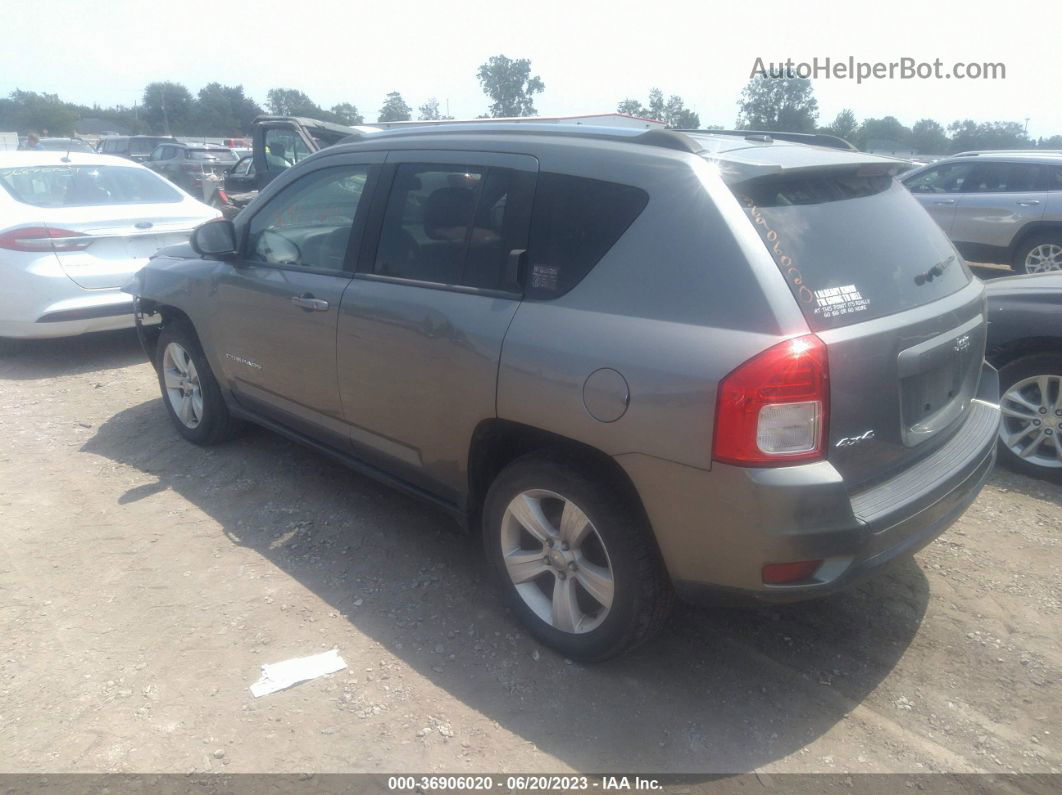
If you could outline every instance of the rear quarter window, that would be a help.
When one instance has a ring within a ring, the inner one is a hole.
[[[785,278],[812,329],[823,330],[881,317],[930,303],[960,290],[973,278],[963,261],[939,227],[904,187],[889,176],[860,176],[856,171],[760,178],[731,186]]]
[[[578,284],[615,244],[648,204],[648,194],[640,188],[604,181],[546,172],[539,175],[533,207],[528,253],[528,268],[525,293],[529,298],[550,299],[562,295]]]

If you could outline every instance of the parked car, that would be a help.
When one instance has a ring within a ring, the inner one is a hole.
[[[968,260],[979,262],[1010,264],[1017,273],[1034,273],[1062,269],[1062,155],[1054,153],[1004,152],[968,152],[909,172],[901,179]]]
[[[999,459],[1002,464],[1022,473],[1062,481],[1062,273],[1053,272],[991,280],[986,286],[989,312],[988,359],[1000,370],[1002,422],[1000,428]]]
[[[102,137],[97,145],[97,153],[121,156],[139,162],[145,162],[159,144],[167,142],[177,142],[172,136],[150,136],[142,135],[126,136]]]
[[[0,348],[11,351],[17,338],[72,336],[91,331],[133,326],[132,299],[121,290],[159,247],[186,241],[195,226],[218,215],[217,211],[195,201],[146,168],[124,159],[81,152],[36,151],[0,153]]]
[[[850,585],[934,539],[972,502],[994,463],[999,420],[997,372],[984,362],[985,290],[930,218],[892,177],[895,163],[858,152],[731,136],[544,124],[485,123],[375,132],[311,155],[273,180],[237,218],[204,224],[187,245],[164,250],[136,276],[138,316],[162,321],[140,329],[176,432],[197,445],[220,443],[248,419],[329,454],[362,472],[438,504],[483,535],[487,557],[509,604],[536,637],[571,657],[596,660],[625,650],[658,629],[676,592],[690,600],[737,594],[767,602],[811,598]]]
[[[145,165],[164,176],[196,198],[209,204],[214,204],[214,195],[222,183],[225,174],[238,160],[230,149],[215,144],[168,142],[155,147]]]
[[[77,138],[41,138],[39,141],[39,150],[56,151],[70,151],[94,153],[95,151],[92,146],[85,141]]]

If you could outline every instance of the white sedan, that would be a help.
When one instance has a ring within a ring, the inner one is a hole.
[[[132,327],[132,297],[120,290],[160,247],[186,242],[195,226],[220,215],[218,211],[195,199],[145,167],[123,158],[72,151],[0,152],[0,348],[8,339],[73,336],[87,332]]]

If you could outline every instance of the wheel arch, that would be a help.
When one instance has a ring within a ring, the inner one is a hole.
[[[479,523],[486,494],[497,475],[511,462],[527,454],[538,452],[556,455],[597,472],[629,499],[632,509],[637,510],[648,527],[648,517],[636,488],[626,471],[610,456],[597,448],[567,437],[524,424],[498,418],[481,421],[473,433],[467,463],[468,485],[466,508],[469,529],[475,529]]]
[[[1056,233],[1062,242],[1062,221],[1034,221],[1021,228],[1012,242],[1010,248],[1010,260],[1013,261],[1019,251],[1029,240],[1032,237],[1042,233]]]
[[[993,347],[986,351],[986,358],[990,364],[998,369],[1026,356],[1040,354],[1055,354],[1062,355],[1062,336],[1049,336],[1024,337],[1011,340]]]

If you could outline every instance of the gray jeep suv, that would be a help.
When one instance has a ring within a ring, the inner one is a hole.
[[[220,442],[250,419],[440,506],[483,535],[488,562],[512,608],[535,636],[573,658],[601,659],[633,646],[662,624],[675,593],[691,598],[725,595],[789,601],[833,592],[920,548],[944,530],[974,499],[993,464],[999,415],[996,371],[984,363],[986,296],[944,234],[891,174],[896,163],[860,153],[780,142],[767,137],[497,123],[366,133],[312,155],[273,180],[236,220],[201,225],[188,246],[165,249],[140,272],[134,287],[138,317],[161,314],[161,323],[139,326],[178,433],[199,445]]]
[[[964,152],[904,175],[901,179],[951,239],[962,254],[971,261],[1010,264],[1018,274],[1062,270],[1062,152],[1009,151]]]

